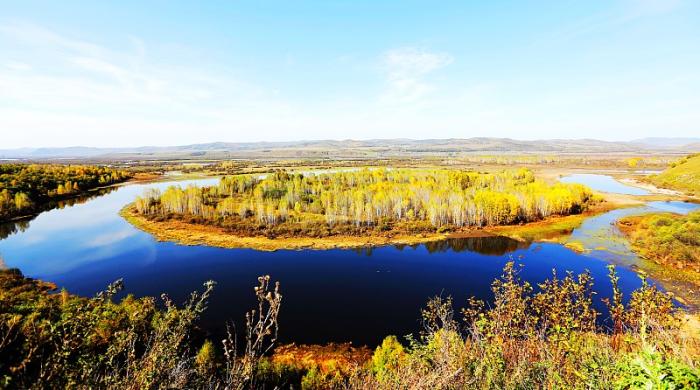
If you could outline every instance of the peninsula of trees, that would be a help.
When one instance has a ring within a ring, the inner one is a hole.
[[[231,234],[242,236],[258,236],[325,237],[337,235],[358,236],[377,234],[437,232],[541,220],[550,216],[580,213],[588,208],[595,198],[587,187],[576,184],[560,184],[550,185],[535,179],[533,172],[523,169],[489,173],[444,169],[386,169],[382,168],[315,174],[292,173],[280,171],[265,176],[241,175],[223,177],[217,186],[184,188],[173,186],[161,192],[151,189],[136,199],[131,209],[132,214],[150,221],[178,221],[219,227]]]
[[[53,200],[63,199],[77,195],[92,189],[124,181],[132,176],[127,171],[98,166],[76,165],[0,164],[0,221],[31,214],[41,210],[45,204]]]

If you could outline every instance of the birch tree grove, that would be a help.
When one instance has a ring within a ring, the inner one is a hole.
[[[362,169],[364,170],[317,174],[296,174],[280,171],[261,177],[243,175],[224,177],[217,186],[180,188],[173,185],[162,193],[152,190],[135,200],[136,210],[141,214],[158,216],[187,215],[214,222],[230,218],[253,219],[259,224],[270,226],[290,221],[323,221],[329,226],[340,224],[367,226],[406,221],[424,221],[436,228],[447,225],[458,227],[497,225],[534,221],[554,215],[566,215],[583,211],[591,202],[593,196],[587,187],[576,184],[560,184],[548,185],[536,179],[531,171],[526,169],[508,170],[496,173],[480,173],[471,171],[410,169]]]

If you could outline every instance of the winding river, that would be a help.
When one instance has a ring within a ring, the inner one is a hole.
[[[253,286],[257,276],[267,274],[280,282],[284,298],[281,316],[281,342],[324,343],[332,341],[351,341],[356,344],[376,345],[387,334],[403,335],[420,330],[419,311],[431,295],[452,296],[459,308],[469,296],[489,299],[491,281],[499,276],[505,263],[513,260],[523,265],[520,277],[535,284],[551,276],[553,267],[561,274],[567,271],[578,273],[589,269],[595,278],[598,298],[611,295],[606,266],[610,262],[620,263],[619,274],[623,292],[627,294],[641,284],[632,268],[635,258],[623,240],[610,240],[616,233],[611,222],[624,215],[661,209],[685,212],[698,206],[679,202],[650,202],[644,207],[616,210],[588,219],[570,238],[581,242],[591,251],[581,254],[555,243],[525,243],[502,237],[453,239],[416,246],[389,246],[369,249],[316,251],[312,250],[264,252],[247,249],[226,249],[198,246],[186,246],[156,241],[148,234],[133,227],[118,215],[119,210],[149,187],[164,188],[174,183],[126,184],[110,192],[75,205],[45,212],[30,222],[0,226],[0,256],[6,267],[18,267],[25,275],[53,282],[73,293],[91,296],[116,279],[123,277],[127,293],[138,296],[167,294],[177,302],[184,302],[191,291],[201,289],[203,281],[211,279],[218,283],[201,324],[205,330],[219,337],[228,320],[242,326],[244,312],[254,306]],[[181,182],[177,185],[217,183],[217,178]]]

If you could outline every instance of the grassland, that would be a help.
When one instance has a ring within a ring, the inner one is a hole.
[[[660,174],[649,176],[647,180],[653,184],[660,187],[673,189],[684,192],[689,195],[700,196],[700,154],[697,154],[685,157],[671,164],[671,167]]]

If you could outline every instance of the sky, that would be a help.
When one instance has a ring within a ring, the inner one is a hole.
[[[518,139],[583,138],[626,140],[648,137],[700,137],[700,0],[488,1],[338,1],[123,1],[0,1],[0,149],[27,147],[180,145],[198,143],[332,139],[508,137]]]

